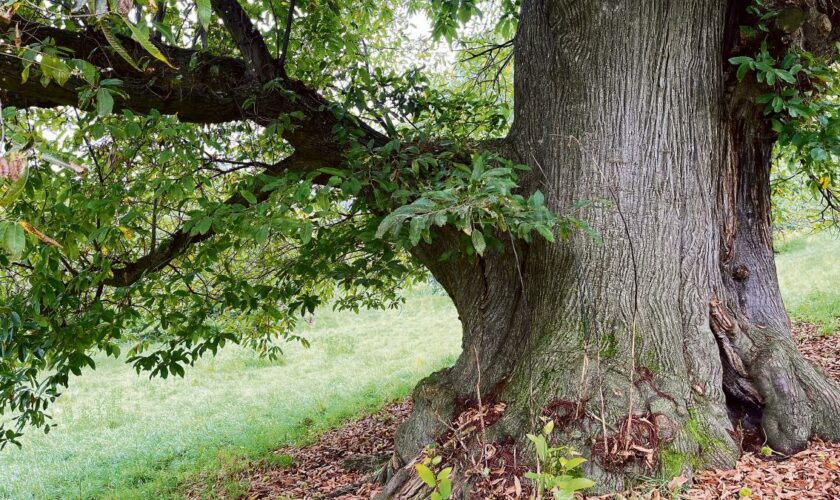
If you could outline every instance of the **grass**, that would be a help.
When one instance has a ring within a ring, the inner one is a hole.
[[[52,413],[60,426],[47,435],[35,432],[27,436],[22,449],[8,449],[0,453],[0,498],[155,498],[175,496],[186,484],[199,482],[247,465],[249,459],[263,458],[268,451],[288,443],[300,443],[352,416],[381,407],[386,401],[407,395],[418,380],[433,371],[453,362],[459,351],[460,329],[456,313],[447,297],[421,293],[399,311],[369,311],[359,314],[324,312],[317,314],[315,323],[300,329],[312,344],[308,350],[297,344],[288,344],[285,356],[276,362],[258,358],[253,352],[239,348],[226,348],[217,357],[203,360],[182,379],[153,380],[137,375],[120,360],[97,358],[97,370],[72,381],[71,387],[58,401]],[[241,486],[233,482],[224,486],[234,494]]]
[[[834,233],[823,232],[818,234],[793,236],[778,241],[776,245],[777,255],[776,262],[784,303],[792,319],[798,321],[818,324],[824,334],[832,334],[840,328],[840,237]]]

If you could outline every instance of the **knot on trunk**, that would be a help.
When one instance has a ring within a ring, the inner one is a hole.
[[[747,267],[743,265],[738,265],[733,272],[733,278],[737,281],[741,282],[746,281],[750,274]]]

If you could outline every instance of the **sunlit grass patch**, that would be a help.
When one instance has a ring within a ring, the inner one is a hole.
[[[814,235],[795,236],[776,242],[777,257],[776,262],[784,303],[792,320],[818,324],[825,334],[835,333],[840,327],[840,237],[834,233],[824,232]]]
[[[247,349],[228,347],[215,358],[203,359],[182,378],[150,380],[119,360],[97,357],[97,369],[73,380],[70,389],[59,400],[52,413],[59,426],[49,434],[32,433],[25,439],[23,448],[0,451],[0,498],[153,498],[175,494],[194,478],[232,477],[231,470],[247,466],[249,459],[264,457],[268,451],[284,445],[310,440],[325,430],[361,412],[376,410],[391,399],[406,396],[419,379],[455,361],[460,345],[460,326],[450,300],[442,295],[418,294],[401,310],[364,312],[359,314],[318,311],[312,324],[304,324],[299,331],[312,343],[308,350],[297,344],[284,345],[285,356],[275,361],[260,358]],[[242,487],[234,482],[223,486],[235,491]]]

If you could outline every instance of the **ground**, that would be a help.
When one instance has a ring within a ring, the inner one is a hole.
[[[393,447],[392,439],[397,427],[410,413],[410,401],[401,401],[390,405],[377,413],[349,423],[326,433],[314,444],[304,447],[285,447],[274,451],[271,456],[254,467],[237,475],[235,479],[244,488],[239,494],[246,499],[269,498],[303,498],[368,499],[381,487],[373,478],[373,472],[387,462]],[[747,451],[733,470],[700,472],[690,488],[685,488],[680,478],[667,484],[643,483],[635,491],[626,493],[626,497],[665,498],[677,493],[687,499],[714,499],[747,496],[754,498],[840,498],[840,444],[814,440],[808,449],[788,458],[771,452],[769,457],[762,454],[762,442],[746,441],[742,445]],[[820,334],[820,328],[810,324],[798,324],[795,329],[801,351],[836,380],[840,381],[840,335],[826,336]],[[528,498],[527,486],[520,485],[519,495],[512,475],[499,468],[491,467],[490,481],[502,494],[495,498]],[[511,460],[507,465],[517,467]]]
[[[456,313],[447,298],[428,288],[415,292],[401,311],[351,313],[318,312],[313,324],[304,325],[301,332],[313,342],[310,349],[289,343],[282,359],[271,363],[244,349],[226,348],[218,358],[204,360],[182,379],[148,380],[118,360],[97,357],[97,370],[72,381],[71,389],[57,403],[54,416],[59,427],[48,435],[29,434],[23,448],[0,451],[0,498],[127,498],[238,497],[249,491],[258,496],[293,486],[301,474],[309,474],[305,487],[328,486],[333,493],[347,486],[360,486],[372,464],[387,455],[394,427],[407,411],[402,404],[384,413],[376,413],[387,401],[402,400],[421,377],[452,362],[458,354],[460,334]],[[780,239],[777,259],[785,303],[795,321],[816,325],[797,329],[809,337],[799,347],[814,361],[836,374],[840,365],[840,336],[822,337],[837,330],[840,307],[840,240],[828,235]],[[730,488],[747,486],[758,492],[758,484],[797,471],[795,477],[822,484],[837,462],[837,452],[815,445],[807,455],[781,462],[746,456],[738,470],[701,476],[698,488]],[[344,421],[371,414],[379,415],[327,433],[319,442],[315,438]],[[321,460],[317,467],[310,465],[325,453],[317,447],[328,447],[335,460]],[[331,484],[316,479],[320,476],[330,476]],[[286,493],[296,498],[302,494],[291,489]]]

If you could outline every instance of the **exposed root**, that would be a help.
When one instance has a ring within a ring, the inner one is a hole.
[[[561,432],[574,423],[583,419],[586,414],[586,401],[582,400],[576,401],[571,401],[559,399],[555,399],[543,406],[541,410],[541,415],[554,421],[556,429]]]
[[[465,409],[459,413],[445,434],[438,441],[433,453],[441,458],[440,467],[452,467],[453,497],[457,497],[460,490],[468,491],[472,494],[479,494],[479,498],[504,498],[509,492],[512,496],[517,491],[522,492],[523,488],[519,478],[527,471],[519,461],[516,446],[513,441],[484,443],[482,430],[485,426],[489,427],[500,420],[507,406],[505,402]],[[377,498],[425,498],[427,490],[415,471],[415,465],[423,460],[428,449],[395,473],[386,488]]]
[[[670,395],[661,390],[654,379],[651,370],[646,367],[638,367],[636,370],[637,377],[634,383],[634,385],[638,386],[646,382],[656,395],[677,405],[676,400]]]
[[[810,438],[816,436],[832,439],[840,439],[840,425],[837,418],[840,413],[840,387],[803,358],[794,343],[788,327],[782,324],[768,325],[751,324],[748,328],[738,326],[724,305],[714,298],[710,301],[710,322],[721,351],[724,368],[724,386],[730,410],[747,427],[760,421],[761,428],[769,446],[785,455],[792,455],[806,448]]]
[[[656,421],[657,413],[627,417],[622,420],[616,433],[603,439],[598,439],[592,447],[592,456],[597,458],[604,467],[609,470],[617,470],[632,462],[642,462],[651,470],[656,464],[660,442],[659,429]]]
[[[753,385],[741,356],[737,353],[734,344],[735,340],[740,333],[740,329],[723,303],[713,296],[710,302],[710,327],[714,334],[720,350],[723,368],[723,382],[725,391],[733,397],[739,400],[748,402],[758,407],[763,404],[763,399],[757,388]]]

